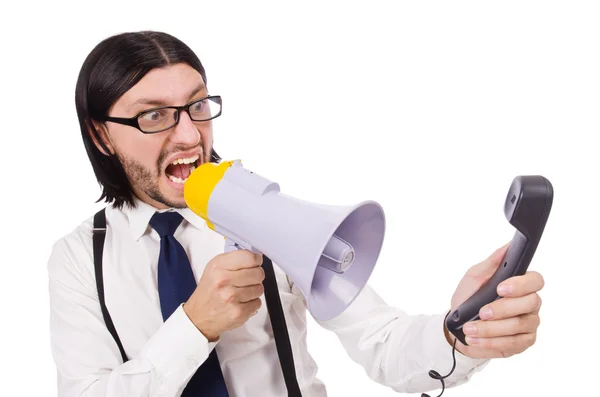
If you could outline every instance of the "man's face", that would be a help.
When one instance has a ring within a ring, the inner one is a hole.
[[[192,121],[187,112],[181,112],[178,124],[168,130],[152,134],[145,134],[133,127],[107,122],[106,129],[110,150],[117,155],[123,165],[136,195],[142,200],[158,208],[175,207],[186,207],[183,197],[183,183],[193,169],[201,164],[209,161],[213,142],[212,121],[196,122]],[[201,75],[193,68],[183,63],[171,66],[152,70],[118,100],[109,112],[110,117],[132,117],[141,112],[160,106],[168,106],[183,105],[208,95]]]

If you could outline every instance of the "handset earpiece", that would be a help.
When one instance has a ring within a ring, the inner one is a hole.
[[[542,176],[536,175],[516,176],[513,181],[507,194],[504,207],[504,212],[509,223],[515,227],[516,231],[501,264],[489,280],[469,298],[447,316],[445,321],[447,329],[463,344],[467,345],[462,328],[465,323],[479,319],[479,312],[482,307],[498,299],[497,288],[502,281],[512,277],[525,274],[533,257],[541,238],[549,216],[553,201],[554,189],[549,180]]]

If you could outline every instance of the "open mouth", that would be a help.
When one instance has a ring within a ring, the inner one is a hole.
[[[174,161],[166,167],[165,172],[167,178],[173,182],[178,184],[182,184],[186,181],[189,176],[196,168],[200,164],[199,155],[195,155],[188,158],[180,158]]]

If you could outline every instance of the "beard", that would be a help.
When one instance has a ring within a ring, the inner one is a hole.
[[[160,182],[162,178],[166,178],[165,170],[164,159],[174,152],[191,150],[197,147],[182,147],[178,146],[162,152],[159,156],[153,169],[147,167],[133,159],[117,154],[118,157],[124,169],[130,184],[136,189],[141,191],[154,201],[161,203],[171,208],[185,208],[188,206],[182,201],[169,199],[160,187]],[[201,148],[201,164],[210,161],[210,154],[205,149],[203,142],[201,142],[197,145]]]

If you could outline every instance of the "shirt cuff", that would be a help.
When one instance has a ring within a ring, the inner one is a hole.
[[[453,347],[446,338],[444,331],[445,327],[445,315],[437,315],[432,317],[424,329],[425,341],[430,341],[432,350],[430,368],[436,370],[440,375],[445,376],[452,368],[453,362],[452,353]],[[475,373],[481,370],[489,361],[489,359],[477,359],[466,356],[455,349],[454,353],[456,360],[456,366],[453,372],[445,381],[446,387],[450,387],[464,383]]]
[[[209,342],[204,335],[200,332],[189,318],[183,309],[183,305],[180,305],[146,344],[140,353],[151,362],[154,368],[160,390],[165,391],[182,390],[199,367],[208,357],[219,341]]]

